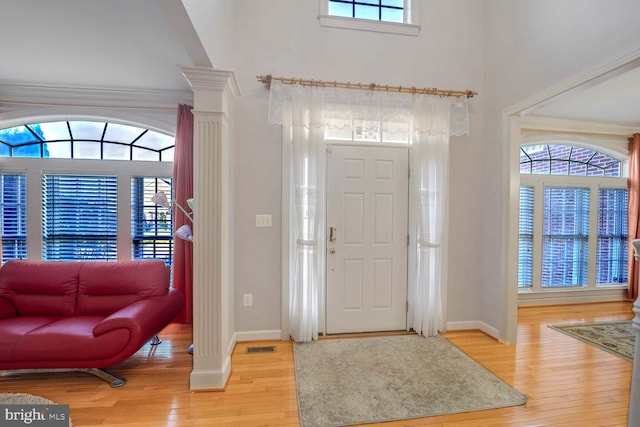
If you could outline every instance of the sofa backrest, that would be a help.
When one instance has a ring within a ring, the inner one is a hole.
[[[14,306],[19,316],[40,315],[45,315],[66,317],[74,314],[76,306],[78,276],[82,263],[63,262],[31,261],[11,260],[4,264],[0,270],[0,296],[10,301]]]
[[[15,306],[18,316],[45,315],[65,317],[75,315],[108,315],[132,303],[149,297],[166,295],[169,288],[170,276],[169,269],[161,260],[142,260],[118,262],[31,261],[10,260],[0,270],[0,296],[8,300]]]
[[[110,314],[137,301],[154,296],[160,296],[168,293],[170,276],[168,267],[161,260],[135,260],[137,261],[111,262],[85,262],[79,271],[78,284],[78,295],[76,311],[76,315],[97,315]]]

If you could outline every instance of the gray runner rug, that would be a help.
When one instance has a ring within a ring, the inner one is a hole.
[[[427,338],[416,335],[345,339],[336,339],[294,344],[295,375],[301,427],[328,427],[416,418],[521,405],[526,402],[526,396],[516,391],[440,336]]]

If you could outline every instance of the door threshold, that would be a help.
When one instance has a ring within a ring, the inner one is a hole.
[[[407,335],[411,335],[415,334],[415,331],[398,330],[400,331],[381,331],[369,332],[347,333],[341,333],[331,334],[319,335],[318,340],[334,339],[356,338],[379,337],[388,336]]]

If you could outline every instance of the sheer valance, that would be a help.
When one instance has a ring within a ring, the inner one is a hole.
[[[371,90],[358,90],[341,88],[289,85],[274,81],[271,85],[270,93],[268,123],[278,125],[323,128],[343,128],[352,126],[353,120],[362,120],[386,123],[405,124],[404,128],[408,132],[418,134],[456,136],[467,134],[469,130],[468,106],[466,97],[451,97]],[[300,111],[315,111],[314,117],[308,117]]]

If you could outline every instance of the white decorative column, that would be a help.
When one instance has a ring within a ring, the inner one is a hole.
[[[193,287],[193,367],[190,377],[190,389],[224,389],[231,371],[231,357],[232,344],[229,330],[232,299],[229,277],[231,266],[229,223],[232,210],[232,200],[230,196],[230,119],[233,97],[240,94],[233,72],[199,67],[185,67],[181,70],[193,89],[194,97],[193,186],[194,190]]]
[[[628,427],[636,427],[640,426],[640,298],[635,300],[633,311],[635,314],[634,318],[632,322],[636,337],[635,342],[633,366],[631,384],[631,390],[629,402],[628,423]]]

